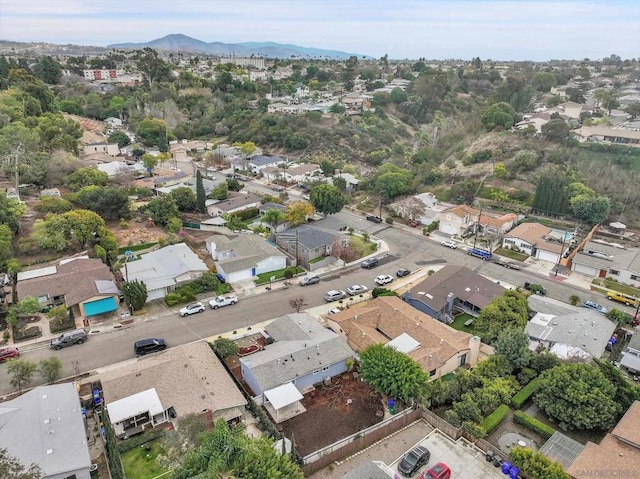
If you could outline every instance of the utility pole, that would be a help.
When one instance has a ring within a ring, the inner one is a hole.
[[[479,211],[478,218],[478,219],[474,229],[475,229],[475,234],[474,238],[473,247],[475,250],[479,230],[480,226],[482,211],[482,205]]]
[[[298,260],[298,226],[296,226],[295,233],[295,271],[297,274]]]
[[[560,267],[562,257],[564,253],[564,250],[566,238],[568,232],[566,229],[563,233],[562,243],[561,248],[560,254],[555,269],[555,277],[559,276],[558,275],[559,265]]]

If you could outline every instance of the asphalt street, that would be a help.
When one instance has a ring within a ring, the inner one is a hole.
[[[91,335],[86,343],[54,352],[45,346],[32,350],[23,351],[21,358],[36,362],[54,355],[63,361],[63,377],[89,371],[122,361],[134,359],[133,344],[136,340],[149,337],[164,337],[170,347],[230,331],[242,329],[261,322],[293,311],[289,303],[292,298],[302,296],[309,307],[325,304],[323,297],[326,291],[333,289],[345,290],[353,284],[365,284],[370,290],[375,286],[373,279],[380,274],[394,275],[399,268],[418,269],[430,269],[430,265],[447,263],[464,265],[477,272],[507,284],[522,285],[526,280],[541,284],[547,289],[549,297],[565,301],[573,294],[577,294],[583,300],[594,300],[608,308],[625,309],[620,305],[609,301],[601,295],[544,277],[532,275],[525,271],[516,271],[469,256],[461,249],[449,249],[415,231],[370,222],[354,213],[344,211],[329,218],[328,222],[350,226],[359,231],[364,231],[385,241],[390,249],[388,256],[381,258],[378,266],[369,270],[356,267],[328,273],[319,284],[302,287],[293,281],[291,287],[243,299],[236,305],[181,318],[178,314],[169,312],[160,318],[135,323],[129,327]],[[0,365],[0,394],[7,394],[13,391],[5,365]],[[32,385],[42,384],[40,378],[35,374]]]

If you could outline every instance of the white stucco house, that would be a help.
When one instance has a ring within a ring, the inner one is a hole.
[[[552,229],[539,223],[522,223],[506,234],[503,239],[502,248],[508,248],[517,247],[521,252],[525,253],[534,258],[553,263],[558,263],[564,248],[561,242],[551,236]]]

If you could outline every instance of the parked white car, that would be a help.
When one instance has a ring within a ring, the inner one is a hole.
[[[348,288],[347,289],[347,293],[352,296],[364,293],[368,291],[368,288],[364,285],[353,285]]]
[[[394,279],[392,276],[388,275],[380,275],[375,278],[375,283],[381,286],[391,283]]]
[[[441,242],[441,245],[452,249],[457,249],[457,245],[455,242],[448,240],[446,240]]]
[[[210,300],[209,304],[212,309],[217,309],[220,307],[231,305],[235,305],[238,301],[237,296],[233,295],[222,295],[224,296],[219,296]]]
[[[196,302],[188,305],[180,309],[179,313],[182,317],[202,312],[206,311],[205,310],[204,304],[200,302]]]

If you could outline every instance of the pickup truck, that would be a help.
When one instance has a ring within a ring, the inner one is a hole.
[[[231,305],[235,305],[238,301],[237,296],[233,295],[222,295],[224,296],[219,296],[210,300],[209,304],[212,309],[217,309],[220,307]]]
[[[547,291],[543,286],[538,284],[527,282],[524,283],[524,288],[529,291],[530,291],[535,294],[540,295],[546,295]]]

